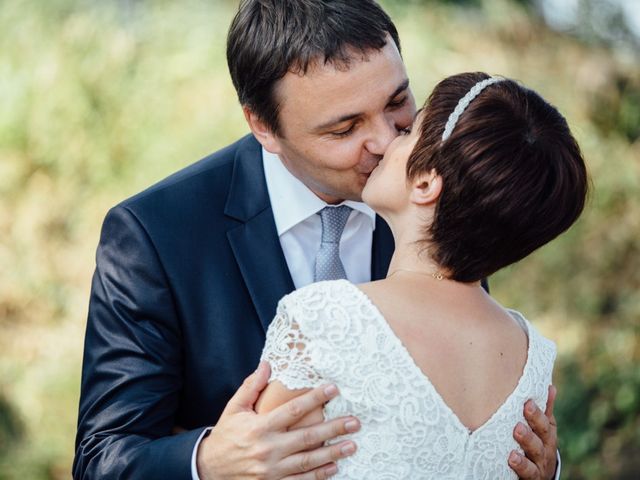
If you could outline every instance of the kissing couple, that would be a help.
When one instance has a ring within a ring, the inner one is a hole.
[[[109,210],[98,247],[86,332],[74,478],[261,479],[552,479],[560,476],[552,380],[555,345],[541,335],[523,314],[499,305],[488,293],[488,276],[530,254],[569,228],[583,210],[589,182],[581,152],[561,114],[538,94],[513,80],[478,72],[454,75],[439,82],[422,108],[417,110],[402,58],[398,31],[389,17],[374,0],[244,0],[228,31],[227,55],[230,73],[251,133]]]

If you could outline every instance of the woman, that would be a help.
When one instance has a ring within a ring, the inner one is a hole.
[[[387,221],[394,235],[396,248],[386,280],[356,286],[344,280],[314,283],[283,298],[267,335],[263,358],[271,364],[271,382],[259,401],[258,411],[266,411],[307,390],[329,381],[338,385],[341,395],[301,421],[301,425],[352,414],[361,420],[361,430],[349,437],[359,446],[356,454],[342,461],[336,477],[348,479],[404,479],[408,478],[467,479],[517,478],[506,462],[510,451],[520,449],[510,434],[518,421],[524,422],[522,406],[529,397],[544,409],[555,356],[555,344],[541,336],[520,313],[503,308],[482,289],[479,280],[523,258],[570,227],[584,208],[588,182],[584,161],[563,117],[537,94],[512,81],[476,72],[449,77],[439,84],[415,119],[413,130],[395,139],[366,185],[362,199]]]

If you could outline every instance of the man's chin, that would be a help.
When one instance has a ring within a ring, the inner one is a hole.
[[[344,192],[342,195],[343,200],[348,201],[362,202],[362,193],[364,186],[365,185],[361,185],[361,188],[357,191]]]
[[[361,174],[359,173],[355,176],[351,176],[350,183],[343,186],[345,188],[335,189],[329,193],[327,190],[321,193],[314,191],[319,198],[328,203],[333,204],[337,204],[343,201],[351,201],[362,202],[362,193],[367,182],[369,174]]]

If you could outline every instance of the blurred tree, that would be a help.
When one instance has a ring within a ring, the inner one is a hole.
[[[574,34],[586,41],[592,43],[598,43],[628,50],[637,53],[640,48],[640,3],[636,0],[534,0],[535,4],[547,22],[552,28]]]
[[[603,44],[632,51],[638,54],[640,50],[640,1],[636,0],[511,0],[516,3],[541,16],[551,28],[574,35],[589,43]],[[492,0],[396,0],[392,2],[381,1],[394,10],[403,10],[411,6],[424,6],[442,4],[463,7],[483,7],[488,8]]]
[[[0,466],[12,449],[23,439],[24,433],[24,428],[15,411],[4,395],[0,394]]]
[[[598,90],[594,95],[589,104],[591,117],[595,125],[606,135],[617,134],[624,136],[627,140],[633,143],[640,138],[640,75],[633,76],[623,72],[617,72],[611,82],[613,88]]]

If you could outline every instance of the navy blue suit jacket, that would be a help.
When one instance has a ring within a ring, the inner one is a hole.
[[[294,288],[279,242],[264,177],[260,144],[251,135],[185,169],[112,209],[106,216],[97,253],[85,341],[79,418],[73,474],[75,478],[108,479],[112,478],[189,479],[191,455],[196,441],[205,426],[214,425],[230,397],[258,364],[267,328],[274,315],[278,300]],[[384,278],[393,250],[393,239],[386,224],[378,218],[373,241],[372,278]],[[170,435],[176,424],[188,429],[186,433]]]

